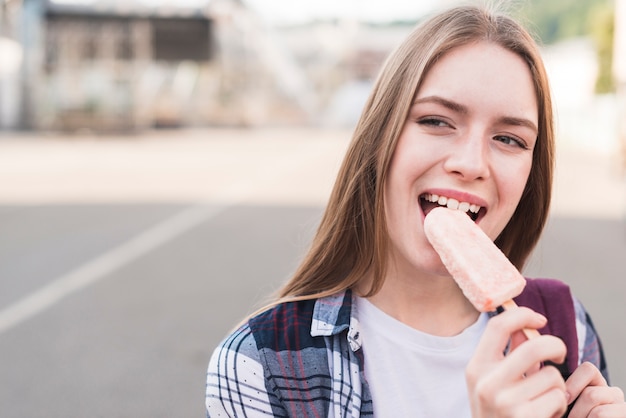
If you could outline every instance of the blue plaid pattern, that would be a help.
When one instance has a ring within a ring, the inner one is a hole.
[[[362,417],[373,416],[372,400],[364,374],[358,319],[354,316],[352,294],[347,292],[320,299],[281,304],[252,318],[244,325],[227,337],[214,352],[208,368],[206,392],[207,417]],[[580,345],[579,361],[592,361],[606,375],[606,368],[600,344],[592,324],[582,305],[575,300],[577,323]]]
[[[373,415],[371,396],[363,375],[363,362],[356,318],[351,317],[352,295],[349,291],[338,295],[317,300],[285,303],[254,317],[228,337],[215,351],[208,369],[206,394],[207,416],[212,417],[267,417],[364,417]]]

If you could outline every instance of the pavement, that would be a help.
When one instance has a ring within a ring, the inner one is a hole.
[[[292,129],[241,130],[223,129],[156,131],[128,136],[81,134],[66,135],[0,133],[0,179],[2,183],[1,204],[108,203],[192,201],[227,201],[239,199],[266,204],[324,204],[350,137],[350,132],[345,130]],[[556,215],[585,216],[615,219],[623,219],[626,213],[625,167],[621,167],[619,158],[604,151],[578,148],[559,143],[552,213]]]
[[[157,131],[123,137],[85,134],[72,135],[0,133],[0,360],[0,409],[2,417],[56,417],[203,416],[204,373],[211,351],[237,321],[263,303],[271,292],[292,272],[313,234],[350,136],[349,131],[290,128],[257,130],[216,129]],[[554,200],[549,225],[525,273],[530,276],[557,277],[569,283],[592,315],[602,337],[614,383],[626,389],[626,362],[622,354],[626,342],[623,321],[626,316],[626,267],[622,261],[626,250],[626,206],[624,173],[613,155],[566,145],[559,148]]]
[[[218,130],[157,131],[123,137],[113,136],[73,135],[69,136],[0,135],[0,180],[3,184],[0,203],[17,204],[168,202],[193,202],[198,201],[227,202],[238,200],[266,204],[324,204],[349,137],[349,132],[299,129],[251,130]]]

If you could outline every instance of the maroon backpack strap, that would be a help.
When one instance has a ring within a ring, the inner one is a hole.
[[[566,369],[559,368],[565,379],[578,367],[578,339],[576,327],[576,314],[570,287],[559,280],[549,279],[527,279],[527,285],[522,293],[514,299],[518,305],[528,307],[545,316],[548,320],[547,325],[538,331],[542,334],[549,334],[561,338],[567,346],[567,355],[564,365]]]

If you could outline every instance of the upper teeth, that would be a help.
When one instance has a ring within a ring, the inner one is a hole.
[[[478,213],[481,208],[480,206],[466,202],[460,202],[453,198],[449,198],[445,196],[441,196],[436,194],[426,194],[422,196],[424,199],[433,203],[437,203],[442,206],[446,206],[451,209],[460,210],[464,212],[470,211],[473,213]]]

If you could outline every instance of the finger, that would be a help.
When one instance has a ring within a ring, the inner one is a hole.
[[[626,404],[624,404],[624,395],[621,389],[616,387],[602,386],[590,386],[584,389],[582,393],[576,401],[569,415],[572,418],[594,416],[599,416],[603,417],[612,415],[605,415],[603,411],[622,411],[622,415],[617,415],[621,417],[626,416],[623,412],[626,411]],[[604,408],[610,405],[616,405],[616,407]],[[602,415],[598,413],[603,412]]]
[[[578,397],[587,386],[607,386],[607,383],[599,370],[592,364],[588,362],[584,362],[578,367],[566,381],[566,389],[570,397],[570,401],[572,401]]]
[[[528,339],[524,333],[524,332],[520,330],[521,331],[515,331],[511,336],[510,343],[510,347],[509,351],[513,351],[520,345],[527,341]]]
[[[615,418],[622,418],[626,417],[626,403],[620,403],[622,404],[617,404],[601,405],[595,408],[590,412],[589,417]],[[570,413],[569,417],[573,417]]]
[[[567,401],[564,383],[558,372],[551,367],[536,374],[532,378],[520,380],[511,384],[505,384],[494,379],[489,379],[480,382],[472,393],[474,403],[480,405],[490,405],[491,416],[561,417],[567,408]]]
[[[544,316],[524,307],[521,307],[508,310],[490,319],[482,338],[477,348],[477,354],[481,360],[490,361],[501,359],[512,335],[517,331],[527,328],[531,328],[538,329],[544,327],[547,321]]]
[[[539,328],[545,326],[546,321],[545,317],[527,308],[521,307],[508,310],[490,319],[473,356],[466,369],[466,378],[470,387],[474,386],[479,379],[487,374],[502,368],[498,364],[503,360],[505,350],[512,334],[524,328]],[[516,371],[509,367],[507,372],[500,372],[498,378],[501,385],[521,378],[524,373],[534,371],[533,366],[539,363],[542,359],[536,361],[528,362],[519,366]],[[542,336],[535,339],[541,340]]]
[[[501,367],[494,371],[496,377],[503,378],[506,376],[517,376],[521,377],[525,375],[529,376],[533,374],[538,364],[547,361],[551,361],[558,363],[564,361],[567,349],[563,341],[556,337],[549,335],[543,335],[526,342],[520,346],[503,360]],[[499,372],[500,376],[496,376]],[[556,370],[552,367],[549,368]]]
[[[553,390],[557,390],[561,391],[564,400],[567,400],[566,395],[565,384],[558,370],[553,367],[546,367],[531,375],[524,379],[520,380],[516,387],[517,387],[517,392],[515,396],[519,399],[534,399],[539,397],[543,394]]]
[[[543,393],[539,396],[527,402],[521,402],[519,399],[507,409],[500,409],[503,411],[509,411],[512,412],[506,416],[537,417],[562,417],[565,413],[567,409],[567,403],[565,393],[562,389],[554,388]]]
[[[529,339],[526,335],[526,333],[522,331],[516,331],[511,337],[510,344],[509,353],[515,350],[516,348]],[[535,373],[541,369],[541,363],[535,363],[530,369],[526,370],[525,375],[528,376]]]

